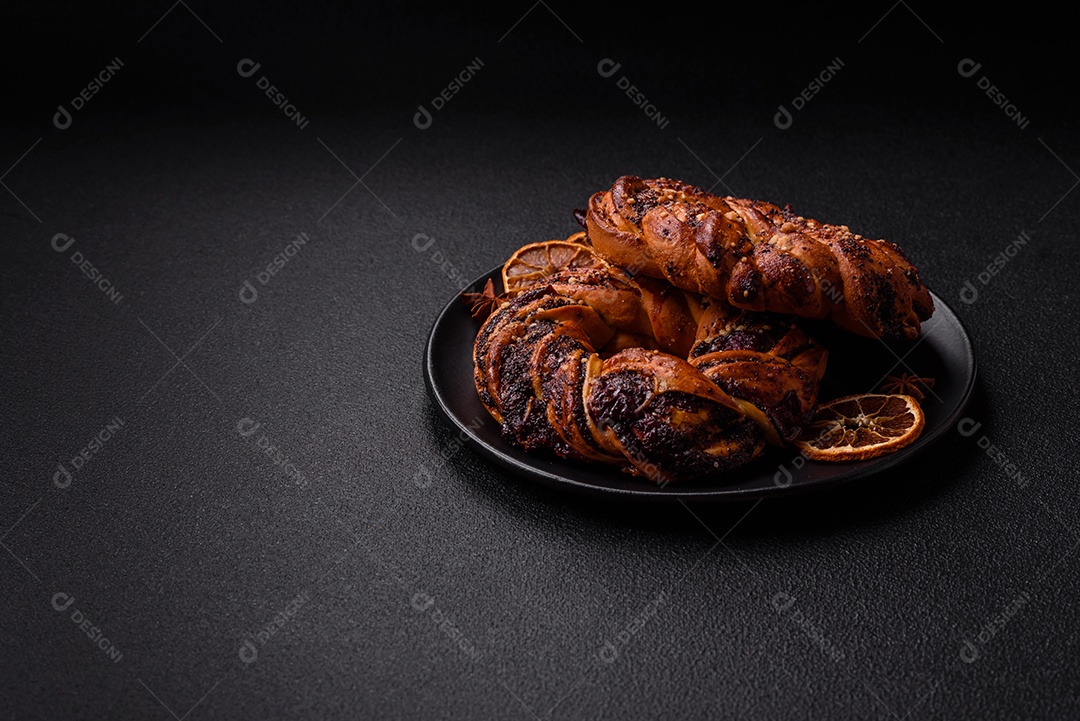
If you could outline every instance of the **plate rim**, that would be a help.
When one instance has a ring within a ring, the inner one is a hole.
[[[452,412],[434,377],[433,345],[438,331],[464,292],[473,292],[490,278],[501,280],[502,263],[471,281],[445,304],[432,323],[425,345],[424,356],[424,380],[427,391],[443,421],[457,429],[459,437],[482,456],[518,476],[558,490],[586,496],[657,502],[734,502],[770,498],[787,497],[829,489],[892,469],[935,444],[957,423],[973,395],[978,375],[978,365],[970,332],[954,309],[928,287],[935,304],[935,314],[944,308],[960,328],[963,350],[970,372],[967,383],[956,406],[941,424],[930,433],[919,438],[910,446],[883,457],[879,461],[850,472],[810,483],[747,488],[716,486],[682,486],[676,483],[657,489],[604,486],[586,482],[520,461],[480,438]],[[557,463],[564,460],[556,457],[537,456],[538,461]]]

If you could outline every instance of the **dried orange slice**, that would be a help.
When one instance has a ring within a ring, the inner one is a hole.
[[[816,410],[813,417],[795,444],[809,460],[836,461],[863,460],[891,453],[913,442],[921,433],[925,424],[925,417],[917,400],[912,396],[897,394],[865,394],[842,397],[821,405]]]
[[[505,291],[510,294],[522,291],[567,268],[600,268],[607,267],[607,263],[594,253],[590,247],[582,242],[585,233],[578,233],[565,240],[552,240],[533,243],[519,248],[503,266],[502,277]]]

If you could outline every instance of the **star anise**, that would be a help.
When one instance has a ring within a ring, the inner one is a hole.
[[[881,391],[885,393],[909,395],[920,401],[924,400],[925,394],[935,384],[935,378],[921,377],[905,372],[898,376],[887,376],[881,386]]]
[[[495,296],[493,282],[490,277],[486,283],[483,292],[479,293],[462,293],[462,298],[470,307],[472,317],[484,320],[495,310],[502,305],[505,300],[500,296]]]

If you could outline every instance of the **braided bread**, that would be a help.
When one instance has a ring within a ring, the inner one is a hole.
[[[794,440],[815,404],[827,353],[789,319],[741,311],[649,278],[633,279],[617,267],[563,270],[501,304],[484,322],[474,344],[474,380],[481,402],[500,424],[507,440],[529,451],[546,449],[566,458],[614,464],[659,482],[707,476],[741,466],[761,454],[766,440],[775,443]]]
[[[847,226],[825,225],[765,202],[715,196],[696,187],[665,178],[647,179],[624,175],[608,190],[591,196],[585,218],[589,239],[597,253],[611,263],[654,278],[662,278],[681,289],[712,296],[744,310],[775,312],[816,319],[828,318],[859,336],[916,339],[921,323],[933,313],[933,302],[917,271],[895,244],[854,235]]]

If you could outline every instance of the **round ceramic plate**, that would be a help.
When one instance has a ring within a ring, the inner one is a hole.
[[[813,324],[807,330],[829,350],[828,365],[819,396],[823,400],[878,390],[887,375],[898,376],[906,372],[936,380],[922,404],[927,423],[919,439],[896,453],[865,461],[832,463],[806,461],[792,448],[769,447],[761,457],[745,467],[714,478],[689,482],[675,482],[662,487],[647,479],[629,475],[613,467],[570,461],[546,454],[527,453],[502,439],[499,426],[480,402],[473,381],[472,348],[481,321],[472,318],[468,306],[460,296],[453,296],[434,323],[425,352],[425,380],[435,406],[464,441],[483,455],[516,474],[553,487],[584,494],[646,500],[720,501],[771,497],[812,490],[865,477],[900,464],[927,449],[935,440],[954,429],[973,390],[977,366],[970,338],[955,313],[934,294],[935,311],[915,341],[891,344],[853,336],[825,323]],[[500,265],[472,283],[464,292],[479,292],[491,277],[498,292],[502,292]]]

